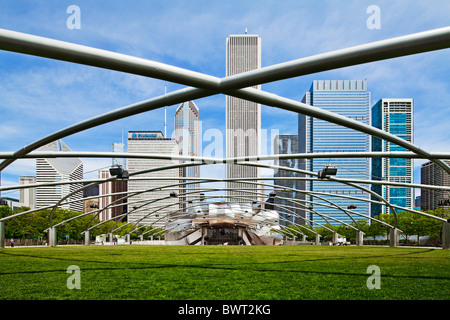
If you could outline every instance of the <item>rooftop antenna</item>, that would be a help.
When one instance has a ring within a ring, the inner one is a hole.
[[[167,118],[166,107],[165,105],[164,110],[164,135],[165,139],[167,137],[166,133],[167,127],[166,116]],[[165,96],[167,92],[167,86],[165,81]]]

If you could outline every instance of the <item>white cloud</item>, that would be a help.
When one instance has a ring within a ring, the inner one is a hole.
[[[2,173],[3,176],[5,174],[10,175],[31,176],[35,176],[36,172],[35,167],[36,163],[36,159],[19,159],[14,162],[7,167]],[[15,184],[19,183],[18,178]],[[2,183],[3,185],[3,180]]]

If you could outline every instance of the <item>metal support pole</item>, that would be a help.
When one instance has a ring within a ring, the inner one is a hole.
[[[201,236],[201,245],[205,245],[205,241],[204,239],[207,234],[207,229],[206,227],[202,227],[201,230],[202,235]]]
[[[390,247],[395,247],[399,246],[399,230],[396,228],[391,228],[390,231]]]
[[[364,233],[361,231],[357,231],[356,234],[356,245],[358,246],[362,246],[363,244]]]
[[[108,235],[108,242],[113,242],[113,235],[114,234],[110,233]]]
[[[129,244],[130,240],[130,234],[127,234],[126,237],[126,242],[128,242]]]
[[[306,242],[307,240],[306,239],[306,235],[302,235],[302,242]]]
[[[4,221],[0,221],[0,248],[5,248],[5,223]]]
[[[316,245],[320,245],[320,241],[321,235],[320,234],[316,234],[315,243]]]
[[[445,249],[450,249],[450,218],[448,221],[443,223],[442,232],[442,248]]]
[[[238,234],[239,240],[240,238],[239,244],[245,244],[244,239],[243,241],[244,237],[243,232],[243,228],[239,227],[238,228]]]
[[[90,231],[85,231],[84,236],[84,245],[90,245]]]
[[[338,241],[338,239],[339,235],[335,232],[333,232],[332,242],[335,243],[339,242]]]
[[[48,246],[52,247],[56,247],[57,243],[57,232],[55,227],[53,227],[48,229]]]

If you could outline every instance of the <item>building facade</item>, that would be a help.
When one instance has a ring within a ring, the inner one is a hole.
[[[179,194],[179,168],[174,168],[163,170],[154,170],[160,167],[179,164],[179,161],[164,159],[136,159],[130,158],[128,161],[128,172],[133,173],[139,171],[153,170],[153,171],[135,175],[128,182],[128,190],[130,195],[137,193],[128,199],[128,222],[132,222],[155,227],[164,227],[169,215],[174,214],[179,208],[179,203],[178,198],[170,197],[172,191]],[[160,155],[179,155],[179,150],[175,139],[169,138],[165,138],[161,131],[130,131],[128,134],[128,153],[144,153]],[[167,188],[161,188],[167,185],[174,185],[173,187]],[[167,178],[161,181],[161,177]]]
[[[179,148],[179,154],[183,156],[201,156],[201,123],[199,117],[199,109],[193,101],[190,101],[180,104],[176,111],[174,121],[174,136]],[[179,197],[182,202],[184,200],[189,201],[194,199],[198,199],[198,195],[192,193],[199,189],[200,184],[190,184],[180,188],[180,192],[190,194],[185,197]],[[196,178],[200,178],[200,166],[191,166],[178,169],[180,177]],[[180,182],[188,182],[185,180],[180,180]],[[181,207],[185,207],[182,203]]]
[[[305,217],[305,212],[304,207],[306,198],[305,193],[303,193],[291,190],[277,190],[276,193],[277,198],[274,199],[274,203],[281,206],[273,208],[280,213],[280,225],[288,225],[293,223],[298,224],[304,224],[305,220],[300,217]],[[294,154],[298,153],[298,135],[277,135],[274,140],[274,148],[275,154]],[[288,180],[274,179],[274,185],[305,191],[305,181],[301,180]],[[279,166],[296,169],[305,166],[301,164],[306,160],[302,159],[279,159],[274,162]],[[274,174],[274,177],[278,178],[287,177],[303,177],[304,175],[297,172],[282,170],[277,169]],[[280,199],[280,197],[298,200],[300,205],[297,204],[285,199]],[[298,207],[298,209],[287,207],[289,206]]]
[[[25,189],[20,189],[19,196],[19,202],[23,204],[25,206],[31,208],[29,209],[33,209],[35,208],[36,196],[36,192],[35,188],[27,188]],[[19,179],[19,185],[35,184],[36,182],[36,177],[32,176],[20,176]]]
[[[115,181],[109,181],[105,183],[100,184],[98,192],[99,196],[98,205],[99,209],[107,208],[98,215],[100,221],[109,220],[122,214],[127,213],[128,208],[127,205],[127,199],[122,199],[127,196],[128,184],[128,180],[119,180]],[[99,179],[107,179],[111,178],[110,170],[99,170]],[[121,221],[127,221],[127,217],[123,217]]]
[[[420,200],[421,210],[425,211],[430,210],[435,210],[439,208],[444,209],[450,209],[450,191],[435,190],[425,189],[421,189],[421,198]],[[421,165],[421,183],[426,185],[445,186],[450,186],[450,175],[444,171],[441,167],[430,161],[429,161]],[[450,165],[450,160],[442,160],[449,165]]]
[[[365,80],[314,80],[309,91],[305,93],[302,102],[329,111],[342,115],[369,125],[370,121],[370,93],[367,89],[367,84]],[[370,152],[370,139],[368,135],[349,128],[305,115],[299,114],[299,153],[342,152]],[[349,205],[354,205],[358,208],[352,210],[358,213],[350,215],[355,219],[364,219],[359,214],[369,215],[370,203],[356,199],[370,199],[369,195],[361,190],[344,184],[322,181],[307,181],[306,186],[307,191],[314,192],[342,208],[347,209]],[[370,161],[365,158],[333,158],[331,159],[308,159],[304,164],[306,170],[316,173],[329,163],[338,169],[336,178],[366,179],[370,178]],[[328,206],[312,204],[312,208],[321,214],[332,217],[351,224],[352,220],[345,212],[336,208],[330,207],[330,203],[309,195],[308,200],[323,204]],[[308,213],[309,219],[319,223],[327,222],[316,214]],[[327,220],[331,224],[341,224],[333,220]],[[348,198],[332,196],[332,194],[344,196]],[[370,188],[368,185],[362,184],[363,187]]]
[[[226,96],[226,157],[257,156],[260,152],[261,116],[261,108],[260,104],[240,99],[234,97]],[[260,68],[261,66],[261,39],[256,35],[243,34],[245,35],[230,35],[226,42],[226,76],[230,76]],[[227,164],[226,169],[226,179],[241,178],[250,178],[259,176],[259,169],[256,167],[231,164]],[[243,183],[231,182],[227,182],[226,187],[234,190],[227,190],[227,195],[232,196],[242,196],[248,199],[258,200],[258,196],[243,192],[236,191],[236,189],[249,189],[256,192],[260,189],[253,185]],[[254,87],[260,90],[260,85]],[[237,201],[239,200],[233,199],[230,201]]]
[[[83,179],[83,164],[81,160],[77,158],[56,158],[46,159],[38,158],[36,161],[36,183],[46,183],[64,181],[78,181]],[[75,193],[68,198],[67,201],[72,201],[81,200],[72,203],[59,206],[64,209],[70,209],[81,212],[84,210],[82,198],[83,198],[83,192],[75,192],[75,191],[83,187],[82,183],[58,185],[40,187],[36,187],[36,207],[50,206],[55,204],[66,195],[73,192]],[[62,140],[58,140],[38,149],[40,151],[72,151]]]
[[[397,136],[409,142],[413,143],[413,99],[380,99],[372,108],[372,126]],[[372,158],[372,179],[392,182],[413,183],[413,160],[400,158]],[[392,204],[411,209],[414,207],[414,195],[411,188],[407,188],[379,185],[373,185],[371,189],[380,195]],[[384,152],[397,151],[407,151],[404,148],[376,137],[372,137],[372,151],[380,151]],[[371,204],[371,216],[390,213],[389,207],[377,204]],[[373,197],[371,197],[375,200],[380,200]]]
[[[83,194],[84,202],[83,200],[84,206],[84,212],[86,213],[94,211],[96,211],[94,214],[97,213],[97,209],[99,208],[99,185],[95,185],[90,187],[83,190]],[[85,187],[91,183],[85,182],[84,185]]]

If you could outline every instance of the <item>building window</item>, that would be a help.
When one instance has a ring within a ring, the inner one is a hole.
[[[390,123],[401,123],[406,124],[407,122],[407,114],[405,113],[391,113],[390,116]]]
[[[390,161],[390,165],[393,166],[407,166],[407,159],[401,158],[391,158]]]
[[[407,133],[407,129],[406,125],[391,125],[390,128],[390,132],[391,134],[402,135],[406,135]]]
[[[407,174],[407,168],[405,167],[391,167],[389,170],[390,177],[391,176],[406,176]]]
[[[407,197],[407,192],[406,188],[391,188],[390,187],[389,192],[390,197]]]

